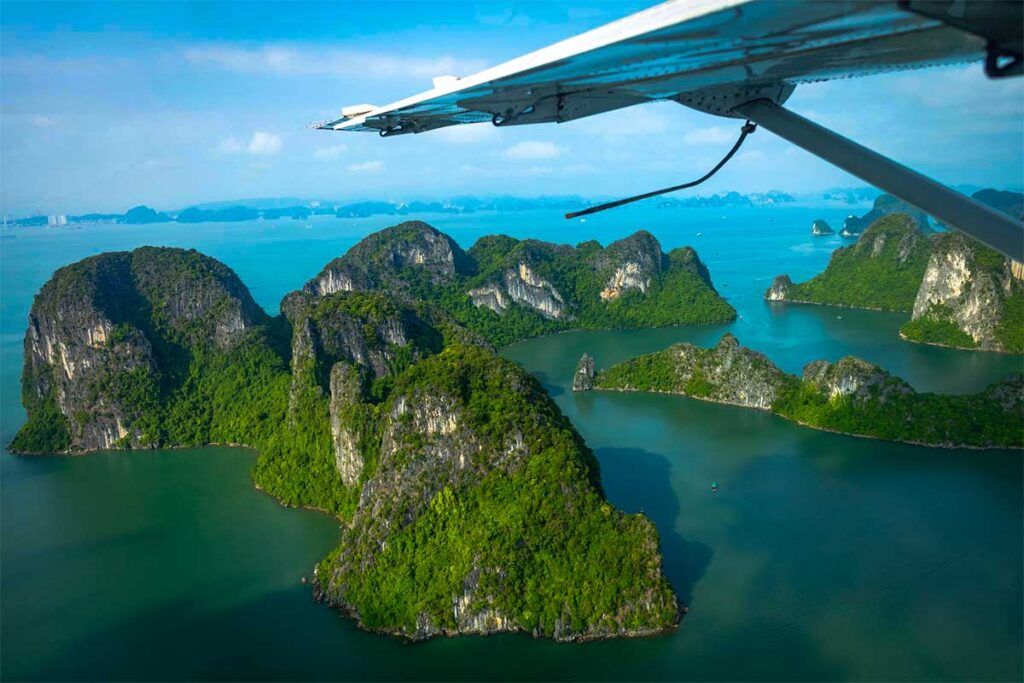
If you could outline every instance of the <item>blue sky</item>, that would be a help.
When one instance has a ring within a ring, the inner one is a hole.
[[[1,209],[7,213],[121,211],[139,202],[170,210],[205,201],[274,196],[432,200],[464,194],[575,194],[602,196],[641,192],[701,175],[732,144],[738,123],[704,115],[670,103],[651,104],[564,124],[497,129],[481,125],[382,140],[376,136],[305,130],[305,123],[335,117],[343,105],[367,102],[383,104],[429,88],[432,76],[467,74],[644,8],[644,2],[444,3],[90,3],[3,2],[0,18]],[[800,86],[790,101],[791,108],[947,183],[1007,187],[1024,185],[1024,79],[986,80],[978,64]],[[692,192],[781,190],[802,193],[862,183],[763,131],[750,138],[740,155],[706,186]]]

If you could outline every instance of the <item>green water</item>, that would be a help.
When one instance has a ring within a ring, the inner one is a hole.
[[[955,351],[902,343],[895,333],[905,316],[818,307],[766,305],[759,297],[772,275],[787,271],[797,280],[821,269],[838,240],[812,241],[805,235],[812,217],[840,218],[821,208],[719,215],[708,212],[649,212],[567,226],[545,216],[437,216],[435,223],[467,245],[479,234],[497,231],[573,241],[592,235],[606,242],[640,227],[651,229],[667,247],[693,242],[742,318],[729,326],[564,334],[521,343],[502,351],[540,377],[601,461],[606,494],[619,508],[646,512],[660,530],[667,575],[692,609],[678,632],[655,638],[569,646],[512,635],[437,640],[413,645],[361,632],[334,611],[315,603],[301,577],[338,542],[338,523],[317,513],[286,509],[250,486],[253,453],[220,448],[33,458],[0,455],[0,674],[5,680],[274,679],[758,679],[1019,680],[1024,676],[1022,469],[1021,452],[937,450],[815,432],[757,412],[666,396],[570,393],[568,386],[577,358],[587,350],[601,366],[682,340],[710,345],[727,329],[792,372],[811,360],[855,353],[885,366],[923,390],[973,391],[1021,366],[1021,357]],[[291,223],[97,228],[77,231],[21,231],[1,241],[0,430],[6,444],[23,419],[17,399],[22,336],[31,296],[57,266],[91,253],[149,243],[194,246],[233,266],[267,309],[382,220],[319,222],[313,231]]]

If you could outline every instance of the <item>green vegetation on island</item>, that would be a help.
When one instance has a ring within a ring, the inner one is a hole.
[[[864,232],[877,221],[886,216],[894,214],[903,215],[925,234],[932,232],[928,217],[924,212],[892,195],[882,194],[875,198],[871,210],[863,216],[850,215],[844,222],[840,235],[844,237],[855,237]]]
[[[692,248],[678,248],[664,255],[655,237],[642,231],[604,247],[596,242],[586,242],[574,247],[499,235],[483,237],[466,253],[453,240],[423,223],[407,222],[372,235],[353,247],[347,254],[333,261],[304,288],[313,293],[382,288],[407,297],[435,302],[462,324],[498,346],[529,337],[571,329],[646,327],[724,322],[735,318],[735,311],[714,289],[707,269]]]
[[[840,248],[835,251],[825,271],[806,282],[791,284],[779,293],[774,287],[766,295],[768,299],[908,312],[912,309],[930,254],[928,239],[913,220],[902,214],[889,214],[879,219],[865,231],[856,244]]]
[[[788,301],[909,312],[912,318],[900,329],[900,336],[909,341],[969,349],[1024,353],[1024,266],[956,230],[934,234],[920,231],[921,219],[891,212],[876,220],[854,245],[835,250],[825,271],[804,283],[793,283],[787,275],[778,275],[764,295],[768,301]],[[1014,217],[1021,218],[1024,194],[984,189],[972,197]],[[887,211],[897,206],[889,202]]]
[[[1024,376],[1016,374],[973,395],[945,395],[916,392],[908,383],[865,361],[849,355],[834,363],[819,360],[808,364],[799,378],[781,371],[764,355],[741,346],[733,336],[726,333],[714,348],[706,349],[683,343],[618,364],[594,374],[593,389],[604,390],[664,392],[769,411],[806,426],[855,435],[945,447],[1024,448],[1024,428],[1020,422],[1024,407]]]
[[[398,378],[386,401],[371,406],[366,424],[380,446],[363,466],[375,472],[363,487],[372,487],[373,503],[358,508],[338,550],[318,566],[317,579],[321,597],[342,606],[368,627],[416,638],[441,633],[517,630],[568,640],[651,632],[672,626],[678,617],[674,598],[660,571],[656,532],[643,515],[623,515],[602,499],[596,460],[538,383],[515,365],[478,346],[456,343],[416,364]],[[405,480],[414,470],[416,482]]]
[[[258,450],[253,482],[286,504],[321,509],[345,521],[341,545],[316,568],[316,595],[355,617],[364,627],[417,639],[443,634],[521,631],[565,641],[639,635],[674,627],[681,614],[675,595],[662,573],[657,530],[642,514],[623,515],[603,498],[597,461],[537,381],[493,350],[434,301],[416,297],[421,287],[442,291],[454,282],[444,250],[455,243],[422,230],[407,230],[371,240],[355,251],[362,260],[346,262],[350,275],[378,280],[368,291],[299,291],[285,296],[280,317],[266,316],[231,269],[194,251],[151,248],[99,255],[60,269],[35,297],[25,341],[24,400],[29,419],[11,445],[18,452],[82,452],[106,448],[146,448],[221,443],[249,445]],[[424,246],[423,239],[436,241],[438,262]]]
[[[952,319],[952,309],[942,304],[931,304],[920,317],[915,318],[903,325],[900,329],[900,334],[905,340],[966,349],[976,348],[977,344],[973,338],[959,327]]]
[[[935,235],[931,239],[931,255],[915,299],[911,320],[901,328],[900,333],[906,340],[969,349],[976,348],[1024,354],[1024,266],[1008,259],[995,250],[960,232],[953,231]],[[982,191],[975,195],[978,199],[995,202],[996,206],[1016,217],[1020,216],[1022,195],[1008,192]]]
[[[255,209],[243,206],[234,206],[221,209],[206,210],[193,207],[188,208],[182,211],[177,215],[175,220],[182,223],[217,222],[233,222],[253,220],[260,217],[260,213]]]

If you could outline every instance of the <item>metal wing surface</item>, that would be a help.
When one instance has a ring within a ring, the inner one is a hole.
[[[317,124],[320,129],[379,132],[383,135],[422,132],[451,125],[489,121],[502,125],[567,121],[648,101],[685,98],[714,92],[716,88],[757,87],[770,84],[795,84],[983,58],[986,40],[919,12],[910,11],[892,0],[821,1],[777,0],[672,0],[464,78],[436,79],[434,89],[385,106],[357,108],[338,120]]]

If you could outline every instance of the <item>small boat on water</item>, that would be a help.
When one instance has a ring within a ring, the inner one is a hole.
[[[718,487],[717,482],[712,482],[711,489],[712,493],[716,493],[718,491]]]

